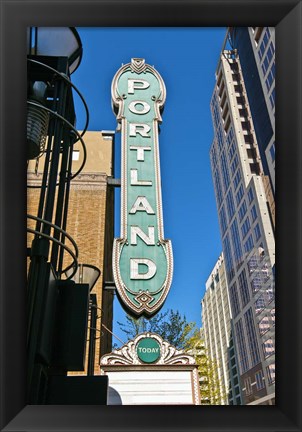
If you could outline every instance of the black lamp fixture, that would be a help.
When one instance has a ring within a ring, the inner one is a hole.
[[[28,30],[28,43],[27,54],[32,56],[47,57],[63,57],[68,59],[69,71],[69,75],[73,73],[80,64],[83,50],[80,38],[75,28],[71,27],[30,27]],[[29,102],[27,110],[27,160],[38,158],[45,150],[49,120],[49,113],[47,110],[47,99],[48,93],[51,89],[50,83],[46,81],[29,81],[28,88],[28,100]]]
[[[72,278],[70,279],[77,283],[82,284],[87,284],[89,285],[90,293],[101,274],[101,270],[95,266],[87,264],[78,264],[78,267],[76,272]],[[64,272],[66,277],[68,278],[72,273],[72,267]]]
[[[81,61],[83,52],[82,43],[77,30],[73,27],[30,27],[28,30],[28,54],[40,56],[68,57],[69,73],[72,74],[78,67]]]
[[[47,94],[48,84],[42,81],[30,81],[28,91],[28,101],[34,103],[27,106],[27,159],[35,159],[44,152],[46,143],[49,121],[49,113],[44,109],[41,106],[45,107]]]

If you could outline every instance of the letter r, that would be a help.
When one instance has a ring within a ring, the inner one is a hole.
[[[129,135],[132,137],[136,137],[138,133],[139,134],[143,137],[145,137],[149,138],[151,137],[147,134],[150,132],[151,128],[149,125],[142,123],[129,123],[129,128],[130,130]]]

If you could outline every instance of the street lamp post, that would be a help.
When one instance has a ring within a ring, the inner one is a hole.
[[[71,83],[70,75],[80,64],[82,53],[82,45],[75,28],[41,28],[33,27],[28,30],[28,103],[27,130],[28,160],[41,158],[44,164],[38,204],[37,215],[28,215],[28,219],[35,222],[35,228],[28,227],[28,232],[34,236],[29,252],[30,262],[28,277],[28,320],[27,343],[27,403],[32,404],[45,403],[49,376],[53,369],[64,375],[68,366],[61,363],[58,368],[54,362],[53,349],[56,344],[57,327],[64,325],[62,305],[65,299],[73,298],[72,290],[78,286],[70,281],[78,269],[78,252],[76,244],[66,231],[70,182],[79,172],[72,174],[72,155],[74,143],[80,139],[83,149],[84,159],[81,170],[85,164],[86,150],[82,137],[88,126],[88,112],[86,104],[81,95],[87,114],[87,123],[81,135],[75,130],[75,115],[72,90],[76,87]],[[85,325],[86,303],[88,316],[89,287],[82,284],[81,304],[84,325]],[[63,265],[66,252],[71,256],[71,262],[64,270]],[[68,268],[70,272],[65,285],[62,276]],[[82,342],[83,347],[86,343],[86,338]],[[74,295],[79,296],[80,289]]]

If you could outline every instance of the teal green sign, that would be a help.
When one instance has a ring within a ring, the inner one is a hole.
[[[137,355],[140,360],[145,363],[153,363],[157,361],[160,357],[161,352],[160,351],[160,345],[158,341],[153,338],[148,337],[140,340],[137,345],[136,348]]]
[[[113,80],[112,87],[112,100],[117,113],[117,119],[121,126],[122,158],[121,191],[121,233],[120,238],[114,240],[113,255],[113,274],[119,298],[131,314],[152,316],[163,304],[171,286],[173,262],[171,241],[164,239],[162,211],[161,185],[159,155],[158,124],[162,121],[161,114],[166,95],[165,85],[161,77],[155,69],[145,63],[144,59],[132,59],[131,63],[125,65],[118,71]]]

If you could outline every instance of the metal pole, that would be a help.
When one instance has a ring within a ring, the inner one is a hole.
[[[90,376],[94,375],[95,352],[96,333],[97,317],[97,303],[96,294],[90,294],[90,298],[91,302],[90,309],[91,313],[90,318],[90,325],[89,344],[88,365],[88,373],[86,373]]]

